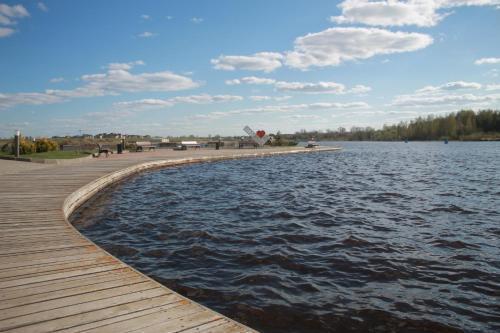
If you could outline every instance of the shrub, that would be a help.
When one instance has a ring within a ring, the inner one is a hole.
[[[299,143],[298,142],[291,140],[287,139],[283,137],[282,136],[280,132],[279,132],[275,135],[271,134],[272,141],[271,139],[269,143],[272,146],[295,146]]]
[[[36,151],[37,152],[44,152],[53,151],[57,150],[58,146],[57,142],[54,141],[46,138],[42,138],[35,141]]]
[[[13,149],[13,147],[12,143],[6,143],[1,147],[1,151],[5,153],[12,153]]]
[[[30,141],[25,139],[21,139],[20,142],[20,154],[28,154],[35,153],[36,151],[36,147],[34,143]]]

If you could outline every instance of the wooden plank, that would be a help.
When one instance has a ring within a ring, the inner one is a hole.
[[[52,230],[44,231],[40,231],[34,234],[19,233],[15,233],[5,234],[3,232],[0,236],[0,241],[19,240],[34,238],[42,238],[57,237],[59,236],[64,237],[67,235],[75,235],[75,231],[69,228],[54,231]]]
[[[221,318],[217,320],[216,320],[193,327],[182,331],[184,333],[196,333],[208,330],[223,325],[228,324],[228,322],[225,318]]]
[[[57,332],[81,332],[91,330],[101,326],[121,320],[129,319],[133,318],[137,320],[141,314],[156,312],[163,310],[172,309],[182,305],[182,301],[174,294],[160,296],[119,305],[75,315],[53,320],[36,325],[36,332],[51,332],[57,330]]]
[[[148,326],[139,330],[129,331],[132,332],[150,333],[165,332],[178,332],[195,327],[208,323],[222,319],[222,316],[210,310],[202,309],[202,311],[194,313],[190,315],[183,314],[182,316],[174,319],[168,319],[160,323]]]
[[[48,235],[68,232],[73,230],[67,225],[59,225],[60,221],[60,218],[53,220],[53,227],[58,227],[54,229],[43,230],[39,230],[33,233],[31,233],[31,236],[44,236]],[[30,236],[30,234],[25,232],[24,229],[23,231],[19,231],[15,232],[14,231],[6,232],[1,232],[0,237],[3,239],[9,239],[14,237],[25,236]],[[24,226],[20,226],[23,228],[29,227],[29,225],[22,225]]]
[[[33,295],[49,294],[63,290],[68,289],[102,283],[119,279],[123,281],[130,279],[136,276],[136,273],[127,268],[123,268],[114,270],[94,273],[81,276],[73,276],[61,279],[44,281],[39,282],[26,285],[20,285],[4,289],[0,289],[0,299],[5,302],[11,299],[26,297]]]
[[[138,320],[142,320],[141,317],[150,314],[172,309],[180,306],[184,306],[190,302],[178,297],[176,294],[169,294],[167,295],[127,304],[91,312],[80,315],[77,317],[91,317],[87,324],[80,323],[76,326],[70,327],[57,332],[62,333],[68,333],[87,332],[93,330],[99,332],[109,328],[110,325],[133,319],[133,321]]]
[[[183,304],[179,306],[173,307],[147,314],[142,316],[124,320],[114,323],[90,329],[85,331],[87,333],[103,333],[126,332],[132,332],[130,331],[140,330],[152,325],[162,323],[166,321],[171,320],[184,316],[190,316],[202,311],[203,311],[203,308],[198,306],[194,306],[190,303],[186,304]]]
[[[0,251],[4,253],[9,253],[9,250],[28,248],[30,248],[33,250],[37,249],[52,248],[55,246],[64,245],[73,245],[90,244],[89,241],[81,237],[75,236],[70,236],[68,237],[60,237],[49,242],[47,240],[43,240],[22,241],[8,244],[4,244],[0,245]]]
[[[221,319],[204,324],[182,331],[182,333],[221,333],[252,332],[249,330],[245,329],[233,322],[226,320],[228,319],[221,318]]]
[[[136,283],[127,285],[127,284],[120,285],[101,290],[91,291],[78,295],[73,295],[60,298],[61,299],[46,300],[22,306],[12,307],[3,309],[0,313],[0,322],[7,319],[22,316],[33,313],[34,314],[40,312],[41,308],[44,311],[55,309],[65,308],[77,304],[112,298],[118,296],[139,292],[151,289],[159,288],[158,284],[151,281],[141,281]]]
[[[94,245],[87,245],[87,246],[72,248],[63,250],[59,249],[46,251],[42,251],[34,253],[18,254],[13,254],[6,256],[1,256],[0,260],[0,264],[3,264],[15,262],[20,262],[33,260],[44,259],[49,259],[74,255],[89,254],[97,252],[102,252]]]
[[[84,269],[73,270],[66,272],[61,272],[57,273],[19,279],[3,281],[0,281],[0,289],[5,288],[22,285],[45,281],[56,280],[74,276],[86,275],[98,272],[101,272],[113,270],[125,267],[121,262],[117,264],[109,264],[94,266]]]
[[[93,252],[86,252],[78,254],[79,255],[60,256],[62,254],[57,254],[58,256],[54,257],[36,259],[30,260],[32,259],[28,256],[29,260],[18,260],[16,261],[14,257],[9,261],[5,260],[5,261],[0,262],[0,274],[4,270],[28,267],[31,267],[45,265],[55,265],[55,264],[71,262],[85,260],[97,259],[103,257],[108,257],[100,251]]]
[[[55,224],[51,226],[41,227],[36,227],[24,226],[17,228],[6,228],[1,230],[2,234],[16,234],[32,232],[37,232],[43,230],[49,230],[53,231],[58,230],[67,230],[68,227],[62,224],[61,225]]]
[[[113,280],[99,283],[95,283],[88,285],[80,285],[77,287],[65,289],[53,292],[47,292],[42,294],[30,295],[20,297],[2,302],[0,305],[0,310],[13,308],[40,302],[59,299],[66,297],[87,294],[92,292],[106,290],[117,287],[127,286],[147,281],[148,280],[140,276],[135,275],[130,277],[124,282],[120,276]],[[44,306],[42,307],[45,309],[48,307]]]
[[[205,330],[201,330],[198,332],[203,333],[245,333],[256,332],[245,327],[241,327],[243,326],[233,323],[228,323],[222,325]]]
[[[31,325],[48,321],[85,313],[92,311],[129,303],[136,301],[149,299],[154,297],[166,295],[165,289],[159,287],[157,288],[145,290],[97,300],[84,303],[81,303],[59,308],[41,311],[22,316],[18,316],[0,321],[0,330],[9,330],[13,332],[27,332],[24,326]],[[34,333],[39,331],[35,328],[38,326],[34,326],[28,331]]]
[[[15,248],[8,250],[3,250],[0,257],[7,256],[22,254],[37,253],[50,251],[55,250],[73,249],[76,248],[85,247],[89,245],[89,241],[82,241],[77,244],[73,243],[69,243],[60,245],[49,246],[41,246],[33,248],[25,247]]]
[[[55,272],[59,272],[64,271],[71,270],[100,265],[102,264],[119,263],[119,261],[112,257],[103,255],[96,258],[70,262],[65,263],[61,263],[30,266],[21,268],[7,269],[0,271],[0,281],[10,280],[14,278],[29,276],[36,276],[48,274]]]

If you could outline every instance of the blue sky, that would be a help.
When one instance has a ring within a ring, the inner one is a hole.
[[[293,132],[302,129],[332,129],[355,126],[380,126],[431,114],[447,113],[464,108],[500,108],[500,0],[409,0],[405,1],[361,0],[331,1],[322,0],[218,1],[5,1],[0,1],[0,137],[10,136],[18,127],[27,135],[46,136],[85,133],[115,132],[160,135],[205,134],[240,135],[245,125],[273,132]]]

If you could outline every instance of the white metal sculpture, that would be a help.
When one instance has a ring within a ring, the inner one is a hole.
[[[249,126],[245,126],[243,130],[250,136],[252,140],[262,147],[269,139],[269,137],[265,132],[264,130],[260,130],[256,132],[252,130]]]

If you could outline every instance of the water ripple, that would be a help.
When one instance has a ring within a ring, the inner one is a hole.
[[[121,259],[173,289],[235,319],[266,332],[500,332],[500,194],[500,143],[452,143],[447,145],[440,143],[342,143],[346,149],[340,153],[311,154],[191,165],[147,172],[114,186],[73,215],[73,223],[87,236]]]

